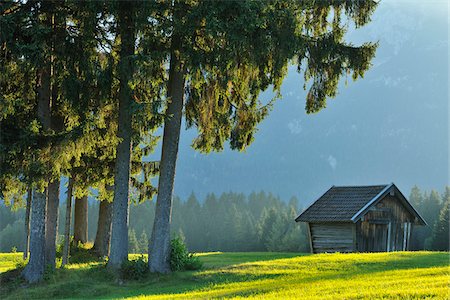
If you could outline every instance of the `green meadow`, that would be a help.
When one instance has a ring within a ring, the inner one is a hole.
[[[27,285],[21,280],[5,276],[21,261],[21,253],[0,254],[0,272],[3,272],[0,293],[2,299],[36,299],[61,298],[84,299],[90,298],[111,299],[197,299],[225,298],[238,299],[244,298],[259,299],[421,299],[449,299],[450,268],[449,263],[449,252],[406,252],[355,254],[323,254],[317,255],[289,253],[225,253],[215,252],[198,254],[204,265],[200,271],[175,272],[169,275],[150,275],[143,279],[134,281],[123,281],[107,271],[103,263],[72,264],[47,274],[45,282],[38,285]]]

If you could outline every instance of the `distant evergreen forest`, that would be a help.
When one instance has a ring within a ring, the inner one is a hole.
[[[305,224],[296,223],[294,219],[303,209],[295,197],[287,201],[266,192],[253,193],[249,195],[238,193],[230,192],[219,195],[209,194],[200,202],[193,193],[188,199],[181,199],[175,196],[172,217],[172,234],[181,236],[185,241],[190,251],[198,252],[213,251],[272,251],[295,252],[309,252],[309,243]],[[436,191],[422,192],[417,186],[411,190],[409,200],[429,224],[425,227],[414,227],[410,250],[449,250],[449,219],[450,187],[446,187],[443,195]],[[147,253],[148,239],[151,233],[155,206],[154,201],[146,201],[140,204],[130,205],[130,216],[129,249],[131,253]],[[1,204],[0,209],[0,252],[22,251],[25,239],[24,226],[24,208],[14,210]],[[89,218],[88,233],[90,242],[94,240],[97,228],[99,202],[95,201],[89,204]],[[62,241],[65,205],[60,205],[59,226],[59,242]]]

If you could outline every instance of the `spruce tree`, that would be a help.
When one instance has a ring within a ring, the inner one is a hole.
[[[129,232],[128,243],[128,247],[130,251],[130,253],[137,254],[135,253],[140,253],[139,242],[136,236],[134,229],[131,229]]]
[[[415,185],[411,190],[409,197],[409,200],[414,207],[421,207],[423,204],[423,196],[421,191],[417,185]]]
[[[450,210],[450,187],[447,186],[445,192],[443,196],[443,205],[438,218],[434,224],[433,228],[432,235],[430,242],[430,248],[433,250],[445,251],[449,251],[449,239],[450,235],[449,230],[450,222],[449,218]]]
[[[424,227],[424,249],[431,249],[432,236],[433,228],[435,224],[439,219],[441,207],[441,203],[442,203],[440,194],[436,190],[432,190],[429,195],[425,200],[425,205],[423,209],[422,216],[426,221],[428,225]]]
[[[30,255],[30,259],[23,272],[25,279],[30,283],[40,281],[44,273],[46,261],[45,245],[46,219],[46,207],[48,199],[48,189],[44,185],[35,189],[31,209],[31,216]],[[41,46],[45,49],[41,58],[40,63],[36,69],[37,76],[36,80],[37,88],[37,115],[44,134],[49,132],[51,128],[51,64],[49,52],[46,48],[50,48],[47,41],[41,40]],[[43,28],[49,30],[52,26],[51,5],[42,3],[41,10],[41,19],[39,21]],[[49,37],[44,34],[44,39]]]
[[[188,127],[197,127],[199,135],[192,145],[195,149],[205,152],[222,150],[224,142],[229,140],[232,149],[243,150],[253,141],[257,125],[268,114],[271,103],[264,105],[258,99],[260,91],[272,86],[278,96],[289,62],[296,60],[300,72],[302,64],[306,66],[304,70],[305,80],[313,80],[306,101],[306,112],[311,113],[317,112],[326,106],[326,97],[335,97],[340,76],[353,72],[353,79],[360,78],[369,67],[377,46],[373,44],[365,44],[357,48],[344,42],[345,26],[342,21],[342,14],[359,27],[367,23],[376,5],[373,1],[319,3],[314,1],[300,2],[275,1],[271,2],[193,2],[175,1],[168,10],[172,20],[168,26],[170,34],[170,56],[167,115],[171,116],[165,120],[156,213],[149,250],[149,265],[152,272],[169,273],[170,220],[175,172],[185,89],[188,97],[185,107]],[[330,18],[331,11],[335,12],[334,17]]]
[[[114,194],[111,245],[111,254],[108,264],[112,267],[119,268],[122,262],[128,259],[128,228],[127,228],[129,209],[129,189],[130,173],[131,151],[131,129],[132,125],[131,104],[131,92],[129,86],[129,82],[132,76],[133,68],[133,57],[135,53],[136,32],[135,23],[135,4],[132,2],[124,2],[120,1],[118,4],[117,24],[118,28],[118,34],[121,40],[120,48],[119,75],[120,84],[119,91],[119,100],[118,136],[121,140],[117,147],[117,155],[115,167],[114,182]]]
[[[139,163],[144,178],[143,182],[129,177],[133,170],[133,149],[139,153],[139,158],[150,153],[155,143],[155,139],[149,138],[151,134],[162,122],[162,118],[160,114],[162,83],[163,78],[162,59],[158,53],[149,48],[153,48],[154,34],[159,31],[148,24],[152,3],[141,1],[118,1],[117,5],[112,9],[117,25],[116,35],[120,41],[117,66],[118,88],[118,103],[117,136],[119,140],[116,150],[114,177],[114,192],[110,257],[108,265],[113,268],[119,268],[122,262],[128,259],[127,241],[128,237],[128,222],[130,195],[130,180],[139,191],[141,201],[152,196],[157,191],[150,183],[149,177],[158,169],[157,163],[145,162]],[[138,44],[138,33],[140,40]]]
[[[411,235],[411,239],[410,250],[420,250],[424,249],[425,234],[426,228],[422,227],[417,227],[413,227]],[[418,211],[422,216],[424,209],[424,196],[420,189],[415,185],[411,190],[410,197],[409,195],[409,200],[412,204]]]
[[[147,252],[148,246],[148,237],[146,233],[145,229],[144,229],[141,234],[138,242],[139,244],[140,253],[142,254]]]

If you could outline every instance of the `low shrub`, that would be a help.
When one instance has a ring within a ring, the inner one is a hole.
[[[120,270],[120,275],[121,279],[128,280],[136,280],[144,278],[148,275],[149,272],[148,263],[145,259],[143,255],[138,258],[132,260],[128,260],[122,263]]]
[[[189,253],[187,248],[184,242],[181,238],[177,236],[171,240],[171,244],[170,265],[172,271],[191,270],[197,270],[202,267],[202,263],[197,256],[196,257],[193,253]]]

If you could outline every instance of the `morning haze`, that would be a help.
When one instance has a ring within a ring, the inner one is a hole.
[[[182,131],[175,193],[185,198],[193,191],[202,199],[208,192],[237,191],[246,193],[263,190],[280,195],[284,200],[296,195],[305,204],[315,200],[323,190],[332,185],[352,185],[381,184],[394,182],[407,193],[415,184],[426,190],[435,189],[441,190],[448,182],[448,50],[447,6],[444,1],[432,3],[426,6],[417,1],[407,2],[381,1],[369,24],[358,30],[349,32],[348,36],[356,45],[365,41],[378,41],[379,45],[372,67],[365,75],[363,80],[342,82],[337,98],[328,100],[327,108],[316,114],[308,115],[304,111],[306,93],[303,89],[303,77],[296,72],[296,67],[291,67],[282,87],[283,98],[275,103],[273,110],[259,128],[255,141],[243,154],[226,149],[221,153],[204,155],[195,152],[190,146],[196,130]]]

